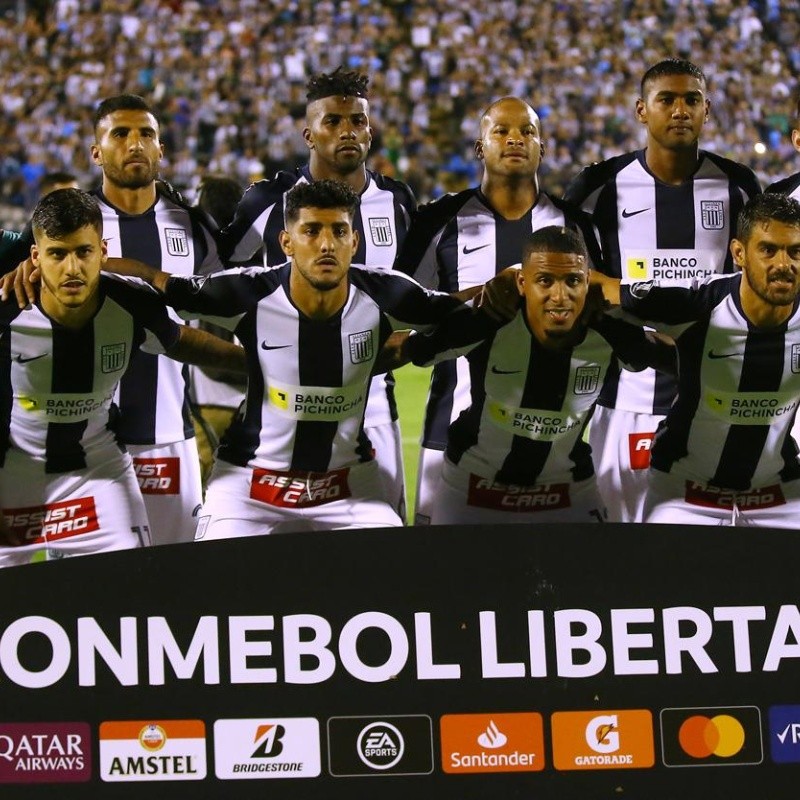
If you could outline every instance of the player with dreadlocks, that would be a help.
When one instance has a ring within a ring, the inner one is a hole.
[[[332,179],[347,184],[361,199],[352,224],[359,239],[353,263],[389,269],[406,234],[410,216],[416,205],[412,192],[405,184],[369,170],[366,163],[372,139],[368,99],[368,76],[357,72],[340,69],[315,75],[307,81],[306,126],[302,134],[309,149],[309,163],[295,170],[278,172],[272,180],[261,180],[251,185],[239,205],[233,221],[219,233],[218,243],[221,257],[233,265],[262,264],[268,268],[286,263],[286,256],[280,245],[279,235],[286,227],[284,216],[285,194],[296,184]],[[395,510],[403,517],[404,495],[401,438],[393,392],[394,378],[390,374],[372,379],[364,426],[374,449],[387,499]]]

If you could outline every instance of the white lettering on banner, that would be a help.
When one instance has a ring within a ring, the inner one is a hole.
[[[695,281],[701,281],[714,274],[721,271],[724,264],[725,252],[720,253],[714,250],[694,249],[624,249],[621,255],[623,268],[621,279],[622,284],[629,284],[653,280],[662,286],[686,286]]]
[[[98,684],[97,661],[103,662],[102,680],[112,677],[122,686],[163,685],[192,679],[206,684],[317,684],[327,682],[339,668],[358,681],[376,684],[394,679],[407,668],[414,669],[417,680],[460,680],[464,664],[434,660],[434,651],[442,658],[442,645],[434,647],[435,622],[430,612],[417,612],[406,622],[381,611],[365,611],[344,621],[338,633],[328,619],[314,614],[285,615],[204,616],[197,619],[191,636],[186,635],[187,623],[182,619],[178,639],[167,617],[120,617],[115,631],[91,617],[80,618],[70,632],[55,620],[42,616],[24,616],[9,623],[0,636],[0,669],[7,681],[29,689],[47,688],[68,678],[87,688]],[[740,673],[778,671],[785,660],[800,659],[800,607],[788,604],[769,614],[766,606],[719,606],[708,611],[694,606],[612,609],[602,615],[587,609],[529,610],[511,620],[493,611],[479,611],[476,626],[464,625],[475,632],[475,658],[484,679],[560,678],[589,678],[607,670],[617,675],[673,675],[718,673],[733,668]],[[368,632],[388,639],[388,651],[381,664],[366,664],[359,654],[359,639]],[[50,648],[48,663],[37,662],[35,669],[25,663],[25,639],[30,635],[46,638]],[[769,642],[766,653],[754,652],[750,633],[757,625],[768,625]],[[224,676],[220,653],[229,652],[228,672]],[[527,622],[527,645],[515,628]],[[497,635],[514,623],[514,636]],[[147,663],[147,676],[140,675],[139,662]]]
[[[788,418],[798,406],[800,399],[795,392],[726,392],[713,390],[706,391],[705,402],[709,410],[731,424],[744,425],[769,425],[774,421]]]
[[[302,421],[339,421],[362,414],[367,394],[367,385],[361,381],[342,387],[325,387],[272,384],[266,392],[271,407],[283,416]]]
[[[537,441],[555,441],[572,432],[576,432],[582,424],[584,415],[570,415],[555,411],[509,406],[487,396],[487,407],[490,420],[497,426],[509,433]]]

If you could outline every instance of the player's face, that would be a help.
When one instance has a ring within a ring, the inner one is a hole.
[[[301,209],[297,220],[289,224],[286,230],[281,232],[280,239],[284,252],[292,261],[292,266],[309,286],[320,291],[329,291],[339,286],[345,278],[358,245],[358,234],[352,229],[352,222],[346,209],[324,209],[309,207]]]
[[[586,260],[578,254],[564,253],[534,252],[526,259],[518,276],[518,289],[524,299],[527,322],[532,333],[541,344],[557,346],[564,338],[569,336],[584,307],[588,290],[589,276]]]
[[[775,220],[771,220],[762,224],[757,224],[746,243],[734,238],[731,244],[731,250],[735,263],[742,268],[746,282],[755,295],[770,306],[785,306],[793,304],[800,291],[800,226],[789,225]]]
[[[365,99],[349,96],[319,98],[308,105],[306,117],[307,126],[303,133],[305,141],[315,157],[335,173],[346,175],[362,167],[366,160],[372,140],[372,135],[368,115],[368,104]]]
[[[510,98],[496,103],[481,122],[481,138],[475,142],[475,152],[478,159],[483,160],[488,175],[530,177],[536,175],[543,154],[538,117],[531,107],[519,100]]]
[[[97,230],[91,226],[84,226],[60,239],[52,239],[43,231],[35,231],[35,243],[31,249],[31,260],[41,273],[41,286],[42,300],[54,308],[74,309],[83,305],[96,293],[101,269],[106,261],[106,246]],[[53,302],[45,301],[46,294]]]
[[[646,85],[646,96],[636,101],[636,118],[647,127],[649,141],[669,150],[677,150],[696,147],[703,126],[707,120],[710,105],[706,95],[705,85],[692,75],[666,75],[649,81]]]
[[[118,187],[126,189],[136,189],[148,186],[156,179],[163,154],[163,146],[160,141],[158,124],[152,114],[139,110],[121,110],[110,113],[99,121],[96,132],[96,141],[91,148],[92,158],[95,164],[102,167],[105,178]]]

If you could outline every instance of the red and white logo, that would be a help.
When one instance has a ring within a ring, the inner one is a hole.
[[[650,468],[651,450],[655,435],[655,432],[651,433],[635,433],[629,434],[629,444],[630,466],[632,470],[641,470]]]
[[[351,497],[351,492],[348,483],[349,468],[324,473],[280,472],[258,468],[253,470],[250,494],[251,498],[275,507],[286,508],[308,508]]]
[[[12,536],[18,538],[22,544],[40,544],[59,540],[98,530],[99,524],[96,506],[93,496],[37,506],[3,510],[6,524]]]
[[[537,486],[521,486],[497,484],[490,480],[471,473],[469,480],[467,502],[471,506],[504,511],[529,513],[539,511],[546,511],[571,507],[569,484],[549,484]]]
[[[142,494],[163,495],[180,495],[180,462],[178,457],[150,458],[135,457],[133,460],[134,468]]]

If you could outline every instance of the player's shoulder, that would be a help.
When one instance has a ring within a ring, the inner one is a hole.
[[[391,192],[396,200],[406,207],[411,208],[416,207],[416,201],[413,193],[410,187],[404,182],[374,171],[368,170],[370,178],[373,183],[378,189]]]
[[[587,195],[600,188],[612,180],[626,167],[638,159],[640,151],[631,151],[584,167],[572,181],[565,194],[566,199],[574,203],[580,203]]]
[[[790,195],[800,186],[800,171],[783,179],[774,182],[767,187],[765,192],[770,193],[774,193]]]
[[[452,220],[465,205],[478,194],[478,189],[474,187],[455,193],[449,193],[419,206],[414,219],[426,224],[434,224],[439,223],[443,225]]]
[[[754,171],[746,165],[715,153],[709,151],[701,150],[700,152],[703,157],[707,159],[725,174],[733,182],[745,190],[750,195],[761,193],[760,183]]]
[[[299,169],[294,171],[283,170],[278,172],[271,178],[261,179],[250,184],[245,191],[242,202],[254,202],[259,201],[266,205],[270,205],[280,200],[284,194],[300,181],[304,177]]]
[[[582,225],[587,225],[591,226],[591,216],[572,201],[567,199],[555,197],[548,193],[541,194],[550,204],[564,215],[565,219],[573,221]]]

